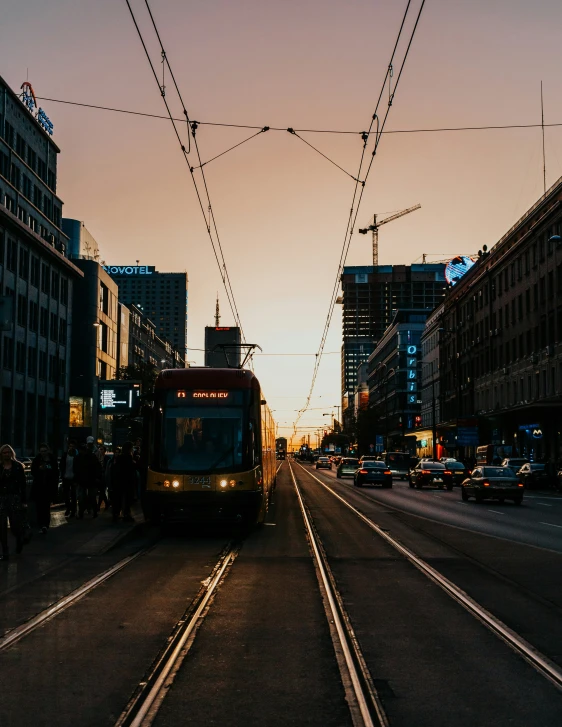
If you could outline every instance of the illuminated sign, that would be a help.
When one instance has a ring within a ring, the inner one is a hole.
[[[35,112],[37,105],[37,100],[33,89],[30,83],[27,81],[21,85],[22,94],[21,95],[21,100],[39,124],[49,135],[53,136],[53,124],[42,108],[40,108]]]
[[[103,266],[105,271],[110,274],[119,275],[152,275],[155,271],[155,266]]]
[[[463,255],[459,255],[448,262],[445,269],[445,278],[448,284],[452,285],[456,284],[461,277],[473,266],[475,261],[471,258]]]
[[[229,392],[225,391],[193,391],[193,399],[225,399],[229,397]]]
[[[99,409],[102,414],[129,414],[136,415],[140,407],[140,401],[141,385],[139,381],[119,380],[99,381]]]
[[[176,394],[176,398],[178,398],[185,399],[186,397],[187,396],[185,391],[181,390],[178,390]]]

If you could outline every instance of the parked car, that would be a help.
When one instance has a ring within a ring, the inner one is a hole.
[[[529,460],[525,458],[505,458],[500,465],[503,467],[508,466],[512,468],[515,474],[517,473],[521,467],[529,462]]]
[[[336,473],[337,478],[341,478],[347,476],[354,476],[355,473],[359,466],[359,461],[355,458],[342,458],[338,466]]]
[[[468,501],[470,497],[474,497],[477,503],[481,502],[485,499],[498,499],[501,503],[506,499],[511,499],[516,505],[520,505],[523,499],[524,485],[520,478],[515,475],[512,468],[499,466],[478,466],[473,471],[471,476],[462,483],[461,497],[464,501]]]
[[[453,484],[459,486],[460,486],[467,476],[471,474],[470,470],[461,462],[454,460],[448,460],[443,462],[448,470],[450,470],[452,474]]]
[[[545,464],[539,463],[527,463],[523,464],[516,474],[525,487],[531,489],[545,489],[550,487],[550,480]]]
[[[451,470],[447,469],[444,463],[439,462],[422,460],[409,474],[409,484],[411,488],[415,487],[420,489],[424,486],[431,486],[449,490],[453,490],[453,478]]]
[[[324,468],[332,470],[332,464],[329,458],[324,456],[320,456],[317,460],[315,465],[316,469]]]
[[[368,484],[374,485],[379,484],[384,488],[392,488],[392,472],[383,461],[364,461],[356,471],[354,475],[354,486],[362,486]]]

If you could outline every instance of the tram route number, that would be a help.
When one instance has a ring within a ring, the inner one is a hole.
[[[211,476],[189,476],[189,484],[195,485],[208,486],[210,487],[211,483]]]

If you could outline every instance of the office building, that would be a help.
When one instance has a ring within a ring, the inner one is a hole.
[[[188,279],[187,273],[168,273],[156,271],[155,267],[139,265],[138,260],[135,266],[126,265],[122,266],[106,265],[105,269],[119,286],[119,300],[127,305],[134,305],[155,324],[157,335],[170,342],[182,356],[186,356],[187,335]]]
[[[369,408],[375,410],[377,425],[375,434],[382,435],[385,451],[400,451],[406,448],[414,455],[416,447],[415,431],[421,424],[421,339],[429,312],[399,309],[368,360]]]
[[[488,253],[484,247],[474,266],[467,271],[446,295],[442,319],[441,360],[441,429],[452,431],[451,441],[456,440],[456,453],[460,456],[472,456],[476,445],[492,444],[502,448],[503,452],[531,458],[560,460],[562,453],[561,419],[562,403],[562,177],[524,214]]]
[[[100,253],[98,244],[94,238],[85,226],[84,222],[78,220],[67,218],[62,218],[62,228],[68,239],[68,245],[67,254],[70,259],[81,258],[99,261]]]
[[[430,312],[442,301],[446,285],[444,264],[401,265],[357,266],[345,267],[341,278],[343,309],[342,313],[343,335],[341,374],[342,410],[353,404],[353,395],[358,382],[357,377],[358,367],[368,359],[393,319],[397,309],[413,309]]]
[[[73,321],[72,304],[74,289],[83,277],[82,273],[65,255],[68,239],[61,228],[62,202],[56,193],[58,148],[51,138],[52,124],[42,109],[36,109],[36,100],[30,85],[25,83],[20,99],[0,77],[0,268],[1,352],[0,441],[12,443],[19,457],[37,454],[39,443],[45,441],[58,453],[62,450],[68,427],[69,414],[68,409],[70,358],[69,336]]]
[[[145,316],[137,306],[128,305],[128,320],[127,324],[129,365],[138,366],[144,364],[160,369],[185,368],[185,357],[172,346],[170,342],[157,335],[155,324]]]

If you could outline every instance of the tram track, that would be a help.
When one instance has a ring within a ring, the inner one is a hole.
[[[204,619],[213,598],[219,585],[238,554],[240,547],[240,543],[230,543],[223,551],[210,576],[203,584],[185,612],[175,625],[166,645],[158,655],[116,722],[114,727],[147,727],[153,722],[171,684],[194,640],[197,630]]]
[[[379,696],[375,688],[350,620],[345,608],[320,538],[308,511],[290,461],[289,468],[316,568],[320,587],[325,597],[328,620],[333,627],[332,636],[343,682],[348,686],[348,700],[352,717],[355,727],[388,727],[389,723]]]
[[[329,493],[347,508],[383,540],[399,553],[430,580],[437,585],[468,612],[511,648],[515,652],[558,689],[562,690],[562,669],[517,633],[505,624],[464,591],[391,535],[353,505],[323,481],[297,462],[302,470],[318,483]]]
[[[24,623],[8,631],[0,640],[0,652],[4,651],[67,609],[75,604],[98,587],[120,572],[139,558],[152,550],[156,546],[152,545],[141,549],[134,553],[122,559],[112,566],[53,603],[47,608],[40,612]]]

